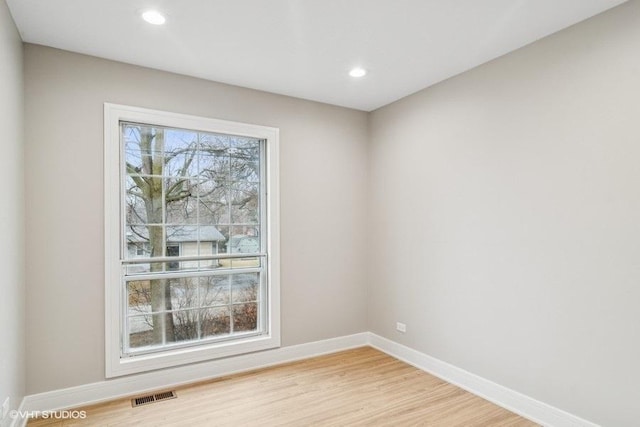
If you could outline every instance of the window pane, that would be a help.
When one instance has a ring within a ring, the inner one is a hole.
[[[230,248],[228,243],[229,241],[229,237],[230,227],[228,226],[220,225],[216,227],[223,237],[223,240],[217,241],[217,253],[220,254],[230,253]]]
[[[150,257],[160,257],[165,256],[166,250],[165,230],[163,226],[157,225],[147,225],[146,227],[147,237],[149,241]],[[150,271],[162,271],[161,267],[155,270],[153,264]]]
[[[256,139],[247,137],[230,137],[230,150],[231,154],[237,157],[259,159],[259,153],[260,141]]]
[[[257,227],[252,225],[244,225],[240,226],[236,225],[231,227],[231,231],[232,235],[230,241],[229,240],[230,253],[236,254],[245,253],[260,253],[260,241]]]
[[[128,307],[128,315],[151,313],[151,294],[150,281],[146,280],[144,281],[130,281],[127,285]]]
[[[198,161],[198,176],[202,178],[214,181],[220,185],[227,185],[230,178],[230,160],[228,152],[228,148],[222,145],[214,144],[213,145],[205,143],[201,143]]]
[[[132,348],[145,347],[153,344],[153,316],[149,315],[145,315],[143,316],[133,316],[128,318],[128,323],[129,329],[128,333],[129,337],[129,346]]]
[[[257,330],[257,319],[258,309],[256,303],[249,303],[245,304],[233,305],[234,327],[234,332],[240,332],[253,331]]]
[[[127,224],[147,224],[147,217],[144,194],[140,187],[141,186],[144,178],[127,176],[125,182],[125,200],[126,220]]]
[[[234,303],[243,302],[252,302],[258,300],[259,273],[249,273],[247,274],[240,274],[232,275],[232,295]]]
[[[228,275],[221,275],[217,276],[200,277],[200,306],[203,307],[227,305],[230,301],[230,281]]]
[[[193,308],[198,307],[199,293],[198,285],[199,283],[199,278],[189,277],[187,278],[179,278],[169,279],[169,283],[171,295],[171,309],[175,310],[178,309]]]
[[[226,185],[213,181],[209,180],[199,182],[198,187],[193,190],[198,199],[198,212],[201,224],[229,224],[230,218],[230,191]]]
[[[260,176],[259,159],[253,156],[242,156],[242,154],[237,154],[229,158],[231,178],[233,182],[260,182]]]
[[[210,308],[201,310],[201,338],[209,338],[221,335],[225,335],[230,333],[230,316],[228,307],[223,307],[219,308]]]
[[[162,144],[158,144],[162,138],[162,134],[156,141],[156,129],[152,126],[136,124],[123,124],[122,134],[125,145],[125,156],[126,168],[129,173],[150,174],[152,169],[150,166],[153,162],[153,158],[163,153]]]
[[[126,146],[125,154],[126,168],[128,173],[133,174],[140,174],[142,171],[142,163],[148,161],[148,159],[143,160],[144,155],[141,152],[139,146],[136,142],[128,142]]]
[[[259,224],[259,183],[246,183],[241,185],[237,183],[231,188],[231,222],[234,224]]]
[[[165,129],[164,134],[165,139],[164,156],[164,175],[174,177],[196,177],[198,169],[197,167],[198,161],[198,132],[190,131],[179,129]]]
[[[202,151],[211,155],[218,155],[225,154],[229,146],[229,141],[232,137],[227,135],[212,133],[202,133],[200,141],[200,146]]]
[[[180,311],[176,311],[172,313],[173,329],[167,330],[167,342],[174,342],[194,340],[199,339],[199,331],[198,327],[199,323],[199,310],[182,310]]]
[[[126,246],[124,255],[126,259],[130,259],[156,257],[160,257],[164,256],[166,249],[162,244],[165,240],[164,235],[165,231],[163,225],[139,224],[125,227]],[[150,271],[163,271],[157,268]],[[144,250],[141,252],[140,248]]]
[[[164,345],[166,343],[175,341],[174,337],[175,331],[173,316],[171,312],[167,313],[161,313],[139,316],[130,316],[128,319],[128,328],[129,344],[130,348],[149,347],[156,347]]]
[[[166,224],[197,224],[199,221],[197,209],[198,205],[197,193],[201,182],[198,180],[168,177],[164,178],[166,205],[165,209],[166,213],[165,220]]]
[[[171,225],[166,227],[166,246],[176,246],[182,248],[172,256],[186,256],[184,250],[183,250],[186,243],[197,243],[198,239],[198,225],[191,226],[189,225]]]

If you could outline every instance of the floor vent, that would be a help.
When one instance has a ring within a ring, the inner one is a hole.
[[[177,398],[177,395],[175,391],[170,391],[144,396],[135,398],[131,400],[133,408],[134,407],[145,405],[159,401]]]

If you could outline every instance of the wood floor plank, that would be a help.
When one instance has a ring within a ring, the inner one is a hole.
[[[355,349],[199,383],[177,389],[178,398],[133,408],[129,398],[76,409],[87,411],[87,418],[74,420],[30,420],[28,427],[75,426],[281,426],[291,427],[308,426],[338,427],[345,426],[483,426],[516,427],[535,426],[536,424],[476,396],[370,347]]]

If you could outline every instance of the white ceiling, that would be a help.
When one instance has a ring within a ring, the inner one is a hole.
[[[369,111],[474,67],[624,2],[623,0],[178,0],[6,0],[24,41],[236,85]],[[139,19],[140,11],[154,7],[167,14],[167,24],[161,27],[152,26]],[[366,68],[370,73],[360,80],[348,76],[349,69],[357,65]]]

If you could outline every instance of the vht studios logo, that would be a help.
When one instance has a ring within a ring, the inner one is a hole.
[[[86,411],[69,410],[53,411],[28,411],[12,410],[9,414],[11,418],[28,419],[33,419],[37,418],[44,419],[85,419],[87,415]]]

